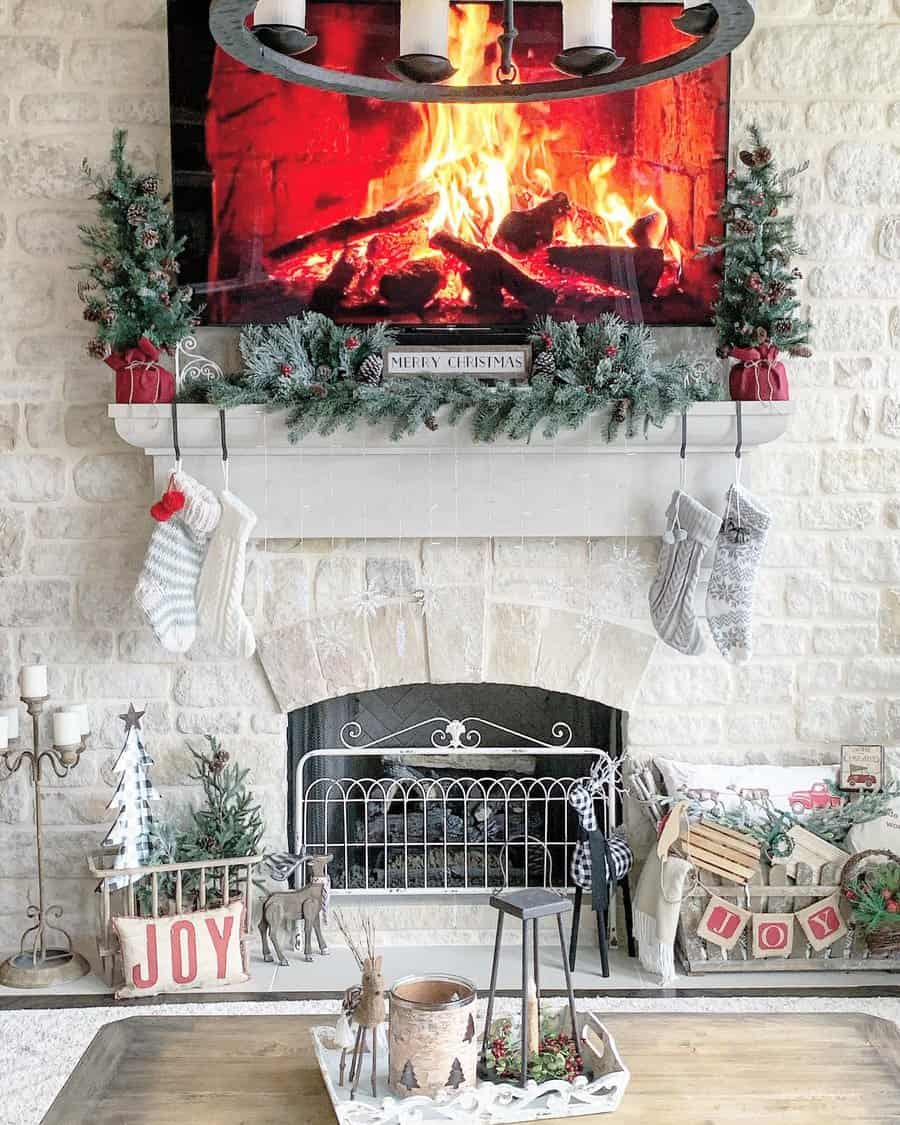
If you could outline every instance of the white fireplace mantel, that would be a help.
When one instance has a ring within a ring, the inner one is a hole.
[[[551,441],[536,433],[529,444],[503,439],[489,445],[473,442],[466,422],[451,428],[438,414],[438,429],[393,442],[388,427],[365,427],[327,437],[311,436],[294,445],[289,442],[284,412],[271,412],[256,406],[242,406],[225,413],[230,486],[260,517],[255,536],[277,538],[377,538],[658,535],[671,491],[678,486],[682,427],[680,414],[638,436],[605,442],[606,417],[599,415],[577,431],[564,431]],[[687,489],[715,510],[734,475],[737,432],[735,403],[698,403],[687,415]],[[150,405],[113,405],[108,409],[120,437],[153,458],[156,487],[162,492],[174,463],[171,407]],[[210,405],[178,405],[178,433],[184,469],[215,490],[223,485],[219,411]],[[748,484],[756,449],[783,436],[794,409],[793,403],[742,403],[743,453],[749,454],[741,478]]]

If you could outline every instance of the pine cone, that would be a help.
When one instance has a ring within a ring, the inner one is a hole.
[[[808,358],[812,356],[812,351],[808,346],[800,345],[790,349],[789,353],[792,357],[801,358]]]
[[[438,430],[438,424],[436,419],[434,416],[430,416],[425,419],[424,423],[427,429],[433,432]]]
[[[613,406],[612,413],[612,418],[616,423],[621,425],[626,423],[631,404],[631,400],[623,398],[616,401]]]
[[[147,174],[140,182],[139,189],[142,194],[149,195],[154,195],[158,193],[160,185],[159,177],[155,174]]]
[[[739,154],[739,157],[742,163],[749,167],[753,167],[754,163],[754,157],[752,152],[743,149]]]
[[[316,383],[309,385],[310,393],[316,398],[320,399],[326,397],[327,393],[326,387],[320,383]]]
[[[382,356],[376,353],[373,353],[366,357],[358,367],[356,377],[358,382],[375,386],[381,385],[383,381],[383,373],[384,365]]]
[[[752,167],[759,168],[764,167],[771,163],[772,159],[772,151],[766,146],[758,146],[751,155]]]
[[[101,310],[100,317],[101,322],[105,324],[111,324],[115,318],[114,310],[110,306],[106,306]]]
[[[788,292],[788,287],[786,283],[782,281],[775,281],[770,287],[768,293],[768,297],[771,302],[776,303],[784,299]]]
[[[793,324],[793,320],[786,318],[782,318],[774,322],[773,329],[776,334],[783,335],[788,333],[792,330]]]
[[[731,230],[736,234],[748,237],[754,235],[756,227],[754,223],[748,219],[743,217],[735,220],[731,225]]]
[[[104,360],[110,353],[109,346],[105,341],[96,338],[89,341],[87,345],[87,353],[93,358]]]
[[[112,273],[115,271],[117,264],[115,259],[111,255],[106,255],[101,260],[99,264],[102,270],[107,273]]]
[[[101,308],[102,307],[93,302],[85,306],[83,313],[83,318],[87,321],[93,323],[99,322],[101,315]]]
[[[551,349],[546,349],[538,354],[533,361],[531,376],[532,381],[537,378],[554,378],[557,371],[557,367],[554,355]]]
[[[141,239],[141,243],[144,249],[152,249],[159,244],[159,234],[157,230],[153,228],[147,228],[142,234]]]
[[[139,226],[146,220],[148,212],[145,204],[138,202],[134,202],[128,208],[126,213],[127,221],[134,226]]]

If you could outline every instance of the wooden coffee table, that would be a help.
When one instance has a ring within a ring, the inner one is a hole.
[[[604,1017],[633,1076],[621,1107],[614,1115],[577,1118],[580,1122],[615,1125],[746,1125],[763,1121],[787,1125],[839,1125],[900,1122],[900,1036],[893,1022],[859,1014],[620,1014]],[[310,1027],[331,1022],[328,1017],[260,1016],[160,1017],[138,1016],[106,1025],[99,1031],[44,1119],[47,1125],[333,1125],[334,1115],[310,1046]]]

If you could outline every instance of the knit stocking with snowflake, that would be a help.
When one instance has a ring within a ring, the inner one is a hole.
[[[144,712],[137,712],[131,703],[127,713],[119,717],[125,722],[125,743],[113,768],[121,776],[115,792],[107,808],[116,811],[116,819],[104,841],[104,846],[118,848],[113,865],[118,869],[138,868],[150,862],[152,855],[153,820],[149,802],[161,799],[150,779],[149,772],[153,762],[146,751],[139,722]],[[132,878],[124,874],[110,881],[110,886],[118,888],[127,886]]]

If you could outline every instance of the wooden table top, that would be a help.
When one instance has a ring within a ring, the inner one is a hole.
[[[894,1023],[861,1014],[612,1014],[604,1019],[633,1078],[615,1115],[577,1118],[584,1123],[619,1125],[748,1125],[764,1121],[786,1125],[839,1125],[900,1122],[900,1036]],[[135,1017],[105,1025],[97,1034],[43,1121],[47,1125],[331,1125],[336,1121],[310,1045],[310,1027],[331,1022],[330,1017],[268,1016]]]

